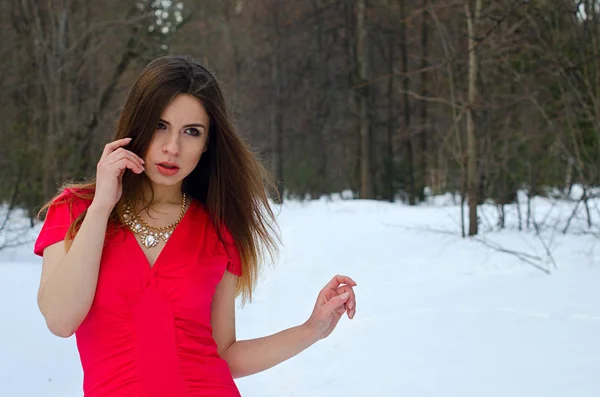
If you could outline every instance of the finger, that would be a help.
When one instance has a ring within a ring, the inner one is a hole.
[[[134,172],[139,174],[143,172],[144,171],[143,167],[142,167],[137,163],[128,158],[123,158],[112,164],[114,166],[116,166],[116,175],[118,176],[127,168]]]
[[[125,156],[113,162],[107,162],[102,165],[104,168],[108,168],[112,169],[116,166],[117,171],[123,173],[127,167],[128,168],[137,173],[141,173],[145,171],[145,169],[141,163],[136,159],[132,159],[131,157]]]
[[[341,275],[336,275],[330,281],[321,291],[319,295],[319,302],[323,304],[329,301],[329,299],[337,294],[337,290],[341,284],[352,285],[356,286],[356,282],[349,277]]]
[[[356,309],[356,298],[355,293],[352,287],[350,286],[343,286],[338,288],[336,292],[339,295],[343,293],[349,293],[349,297],[345,305],[347,314],[348,314],[349,318],[351,318]]]
[[[131,137],[127,137],[127,138],[120,139],[109,143],[105,145],[101,158],[105,158],[106,157],[118,148],[122,146],[124,146],[131,142],[132,138]]]
[[[356,301],[355,297],[351,297],[352,301],[348,304],[347,305],[347,314],[349,319],[353,319],[356,312]]]
[[[144,169],[138,162],[134,161],[129,158],[123,158],[112,164],[114,165],[112,166],[116,166],[119,172],[121,173],[125,171],[125,169],[129,169],[134,172],[139,173],[143,173]]]
[[[120,148],[107,157],[106,161],[109,163],[114,163],[119,160],[123,158],[128,158],[133,161],[137,163],[143,168],[143,164],[146,163],[141,158],[134,153],[130,151]]]
[[[323,288],[319,293],[317,302],[321,305],[325,304],[331,299],[338,295],[335,289],[333,289]]]
[[[325,289],[336,289],[339,285],[344,284],[356,286],[356,282],[349,277],[342,275],[335,275],[329,282],[325,287]]]
[[[107,156],[107,159],[118,159],[122,158],[124,154],[125,154],[138,161],[142,163],[145,163],[143,159],[132,151],[122,148],[118,148]]]
[[[323,309],[326,315],[333,313],[336,309],[340,308],[344,308],[343,307],[349,297],[350,294],[346,292],[336,296],[328,301],[323,307]]]

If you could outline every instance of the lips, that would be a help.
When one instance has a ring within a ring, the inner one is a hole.
[[[158,165],[168,169],[179,169],[179,168],[176,164],[167,162],[160,162],[162,163],[158,163]]]
[[[157,169],[160,174],[167,176],[172,176],[178,173],[179,169],[179,168],[176,164],[167,162],[157,163]]]

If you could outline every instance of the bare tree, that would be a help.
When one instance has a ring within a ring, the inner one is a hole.
[[[471,1],[466,0],[465,7],[468,31],[469,71],[468,99],[467,120],[467,143],[468,159],[467,174],[469,206],[469,235],[476,235],[478,230],[478,225],[477,210],[479,201],[478,186],[479,182],[477,141],[474,110],[477,105],[478,92],[477,87],[478,66],[477,51],[477,36],[479,33],[478,28],[483,2],[482,0],[475,0],[475,4],[473,9]]]
[[[406,160],[408,171],[408,196],[410,205],[416,205],[416,191],[413,140],[411,130],[411,124],[410,87],[410,82],[408,60],[408,54],[407,21],[408,16],[406,8],[405,0],[399,0],[400,12],[400,27],[401,67],[403,90],[403,112],[405,135]]]
[[[360,161],[360,197],[364,199],[371,198],[373,194],[371,171],[371,141],[369,115],[369,84],[362,84],[369,79],[369,51],[367,25],[366,0],[356,0],[356,49],[357,83],[362,86],[355,91],[357,105],[359,133],[360,139],[360,153],[359,157]]]
[[[420,200],[424,202],[425,196],[425,188],[428,184],[428,137],[427,124],[428,126],[428,100],[420,100],[420,159],[419,184],[418,195]],[[422,72],[420,74],[420,95],[424,97],[428,97],[428,72],[426,71],[429,66],[429,21],[430,17],[429,10],[430,3],[429,0],[422,0],[421,31],[420,43],[421,51],[420,57],[421,61],[420,67]]]
[[[41,203],[54,195],[59,184],[68,179],[80,179],[90,176],[93,171],[98,149],[111,131],[113,113],[119,105],[118,99],[122,94],[123,78],[131,67],[142,65],[150,59],[167,51],[169,41],[175,30],[186,22],[185,14],[177,1],[166,4],[149,1],[88,3],[81,0],[61,0],[46,2],[24,0],[7,5],[3,17],[16,44],[13,54],[13,61],[18,67],[11,73],[7,89],[10,94],[2,101],[15,109],[12,127],[6,134],[24,142],[15,150],[4,153],[11,163],[25,170],[23,178],[29,182],[20,191],[15,203],[26,208],[32,218]],[[11,179],[10,174],[14,172],[13,168],[0,171],[4,178]]]

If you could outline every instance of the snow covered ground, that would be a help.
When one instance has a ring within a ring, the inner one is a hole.
[[[357,313],[354,320],[343,319],[332,335],[299,355],[273,369],[236,381],[244,397],[384,396],[537,397],[590,397],[600,395],[600,245],[597,237],[576,233],[585,229],[583,213],[573,221],[566,236],[559,232],[574,204],[553,205],[547,200],[534,200],[536,219],[548,228],[558,225],[558,232],[546,231],[540,240],[532,231],[516,231],[516,208],[507,207],[507,230],[485,232],[487,225],[495,225],[496,209],[484,206],[481,238],[501,247],[539,257],[531,261],[549,271],[550,275],[518,259],[515,255],[499,252],[480,242],[459,238],[459,207],[442,197],[419,207],[368,201],[321,200],[305,203],[285,203],[279,214],[284,245],[278,265],[266,269],[253,301],[237,313],[239,340],[266,335],[303,322],[309,315],[318,292],[335,273],[347,274],[357,281]],[[74,339],[61,339],[49,334],[35,303],[41,260],[32,254],[30,245],[0,252],[0,397],[64,397],[81,396],[82,377]],[[548,257],[544,244],[551,249]]]

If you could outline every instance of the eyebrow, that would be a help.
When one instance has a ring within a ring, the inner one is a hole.
[[[188,124],[183,126],[183,128],[196,127],[200,127],[205,129],[206,131],[206,126],[202,123],[195,123],[191,124]],[[163,124],[171,125],[169,122],[163,119],[161,119],[158,121],[165,123]]]

